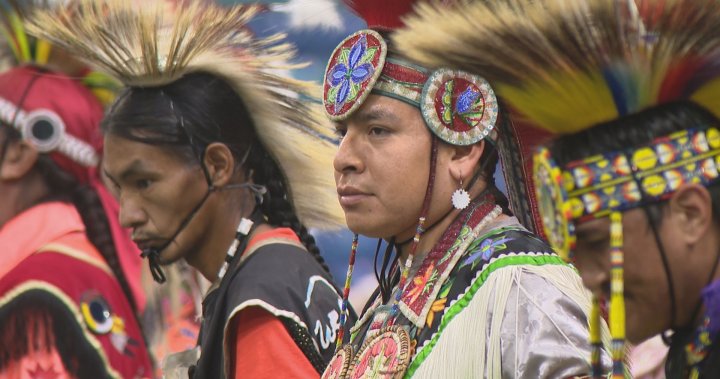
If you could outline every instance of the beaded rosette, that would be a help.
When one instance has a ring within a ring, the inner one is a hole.
[[[378,78],[384,65],[387,52],[387,46],[385,41],[379,33],[371,30],[363,30],[355,33],[346,38],[334,51],[327,66],[323,87],[323,97],[325,109],[329,117],[333,120],[340,120],[345,118],[359,107],[367,97]]]
[[[607,216],[614,211],[622,211],[668,198],[681,184],[690,183],[709,184],[718,178],[720,163],[720,131],[714,127],[703,130],[684,130],[659,138],[648,144],[631,150],[610,152],[570,163],[561,168],[553,161],[548,150],[542,147],[535,155],[535,178],[544,228],[554,249],[567,259],[574,243],[574,223]]]
[[[479,76],[456,70],[441,69],[431,72],[399,57],[388,55],[386,42],[380,34],[372,30],[361,30],[344,39],[332,54],[327,67],[323,84],[324,91],[323,96],[324,108],[329,118],[335,121],[346,120],[360,107],[372,92],[397,99],[419,108],[427,126],[441,140],[454,145],[471,145],[487,138],[492,142],[496,139],[495,123],[498,115],[498,102],[493,90],[487,81]]]

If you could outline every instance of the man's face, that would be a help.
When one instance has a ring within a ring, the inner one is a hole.
[[[120,222],[123,227],[132,228],[132,237],[140,249],[160,247],[167,243],[180,226],[205,195],[208,186],[199,165],[186,162],[176,155],[163,148],[134,141],[110,134],[105,137],[103,168],[107,176],[112,182],[120,207]],[[210,223],[206,221],[208,204],[205,204],[172,242],[160,254],[160,261],[165,264],[173,262],[199,252],[205,230]]]
[[[638,343],[670,328],[671,318],[671,305],[668,279],[665,273],[659,248],[644,210],[634,209],[623,213],[624,291],[626,307],[626,332],[629,342]],[[608,217],[585,222],[577,226],[577,243],[574,252],[574,260],[581,274],[585,286],[597,295],[609,300],[610,296],[611,265],[610,260],[610,222]],[[675,232],[670,222],[661,222],[659,229],[659,234],[671,267],[681,262],[682,253],[679,247],[671,241]]]
[[[393,236],[402,239],[412,235],[418,220],[428,181],[431,144],[431,136],[418,109],[398,100],[372,94],[351,118],[337,125],[338,132],[343,137],[334,160],[336,186],[340,203],[344,211],[348,227],[353,231],[367,236],[387,238]]]

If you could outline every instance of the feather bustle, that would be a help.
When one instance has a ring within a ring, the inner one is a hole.
[[[720,75],[720,2],[712,0],[550,0],[541,2],[532,0],[469,1],[453,7],[430,4],[419,5],[415,15],[406,19],[407,28],[396,33],[394,40],[402,51],[420,63],[432,67],[454,67],[482,75],[495,85],[501,95],[541,128],[560,133],[573,132],[666,102],[692,98],[713,112],[720,112],[720,92],[713,102],[705,90],[700,98],[693,95]]]

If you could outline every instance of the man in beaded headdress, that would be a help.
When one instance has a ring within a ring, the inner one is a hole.
[[[95,66],[119,79],[126,87],[104,117],[105,147],[103,169],[114,185],[120,204],[120,222],[133,229],[133,238],[148,259],[155,279],[162,283],[164,275],[161,265],[184,259],[214,285],[203,300],[203,316],[199,348],[168,358],[165,375],[172,378],[189,365],[192,378],[317,378],[332,355],[339,324],[341,300],[307,226],[329,229],[342,225],[342,216],[332,186],[331,161],[333,150],[329,125],[312,96],[314,85],[275,75],[278,69],[298,67],[287,63],[294,50],[279,37],[257,38],[246,25],[262,8],[254,6],[221,7],[208,2],[177,2],[176,9],[162,1],[143,1],[140,7],[130,0],[78,0],[78,5],[36,15],[33,31],[61,45]]]
[[[47,42],[30,37],[25,32],[24,17],[34,9],[44,5],[46,1],[0,2],[0,30],[5,38],[2,55],[13,63],[0,76],[0,343],[0,378],[148,378],[153,376],[151,361],[137,316],[144,306],[144,293],[139,285],[141,261],[128,233],[117,221],[117,203],[102,182],[98,167],[103,146],[99,126],[104,110],[102,99],[113,92],[98,85],[112,83],[106,77],[94,73]]]
[[[412,2],[355,1],[348,4],[367,21],[369,28],[348,36],[331,55],[323,82],[325,111],[335,123],[341,142],[334,162],[337,191],[349,228],[356,233],[387,240],[388,249],[385,253],[379,288],[347,339],[339,339],[339,349],[322,378],[398,377],[447,378],[552,378],[582,376],[590,373],[590,343],[587,323],[591,302],[576,272],[559,258],[546,243],[526,230],[507,210],[507,200],[495,187],[493,174],[498,157],[498,125],[507,122],[490,85],[482,77],[450,69],[428,70],[392,50],[385,36],[401,24],[397,18],[411,8]],[[347,298],[358,238],[354,240],[345,294]]]
[[[539,126],[559,136],[535,154],[535,178],[545,230],[553,247],[575,261],[587,285],[603,303],[609,299],[609,320],[613,337],[614,375],[621,376],[624,339],[636,344],[660,332],[671,346],[665,370],[668,378],[720,378],[720,243],[720,188],[718,184],[720,157],[720,3],[714,0],[550,0],[544,1],[510,0],[466,5],[450,11],[427,5],[396,40],[406,52],[425,64],[457,67],[485,75],[514,107]],[[434,35],[456,40],[462,46],[438,46]],[[485,18],[493,22],[477,24],[472,21]],[[516,62],[510,67],[498,62]]]

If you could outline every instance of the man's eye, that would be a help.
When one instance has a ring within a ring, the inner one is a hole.
[[[146,189],[151,185],[151,181],[146,179],[138,179],[135,184],[137,189],[144,190],[142,189]]]
[[[386,129],[378,127],[374,127],[370,129],[370,134],[373,135],[378,136],[383,135],[388,133],[388,131]]]
[[[347,132],[348,131],[344,130],[336,129],[335,132],[336,137],[339,139],[340,139],[344,138]]]

